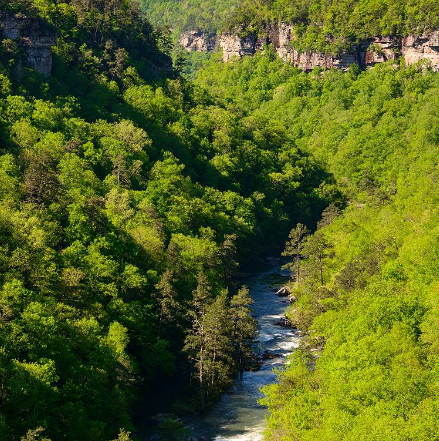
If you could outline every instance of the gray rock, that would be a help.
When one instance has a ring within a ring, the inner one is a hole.
[[[241,37],[228,33],[221,35],[219,39],[219,44],[223,51],[223,61],[227,62],[233,59],[240,58],[246,55],[253,55],[256,51],[256,45],[257,39],[255,35],[245,36],[247,37]]]
[[[287,297],[291,295],[291,291],[289,287],[285,286],[285,287],[280,288],[276,293],[277,296],[282,297]]]
[[[280,23],[265,26],[257,37],[252,35],[244,37],[229,33],[222,34],[219,39],[220,45],[223,50],[223,61],[227,62],[235,58],[240,58],[246,55],[252,55],[258,51],[263,51],[266,44],[271,44],[284,62],[289,63],[305,71],[309,71],[317,67],[330,69],[335,68],[345,71],[354,63],[364,68],[391,60],[395,60],[402,55],[407,65],[412,65],[423,60],[427,62],[434,71],[439,71],[439,30],[419,35],[410,35],[406,37],[377,37],[362,41],[345,52],[338,55],[316,52],[299,52],[294,46],[294,26],[286,23]]]
[[[289,328],[292,327],[292,323],[291,322],[288,318],[284,317],[282,319],[274,323],[276,326],[280,326]]]
[[[293,295],[289,295],[288,299],[291,304],[297,302],[297,298]]]
[[[43,24],[36,18],[16,13],[18,14],[5,14],[0,17],[0,26],[4,36],[17,42],[23,49],[25,57],[25,61],[28,66],[45,76],[49,76],[52,69],[52,47],[57,43],[57,36],[56,32]]]
[[[217,42],[217,37],[211,34],[207,34],[201,31],[192,30],[183,33],[179,39],[179,43],[189,52],[194,52],[192,51],[201,52],[209,52],[214,50],[216,46]]]

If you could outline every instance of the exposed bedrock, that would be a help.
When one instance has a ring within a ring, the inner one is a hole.
[[[395,60],[403,56],[407,65],[411,65],[423,60],[427,60],[435,71],[439,71],[439,30],[422,35],[411,35],[407,37],[377,37],[362,41],[346,52],[336,55],[317,52],[299,52],[294,46],[294,26],[284,23],[267,26],[257,35],[240,36],[232,33],[224,33],[217,38],[198,31],[191,31],[183,34],[180,43],[189,51],[195,50],[200,51],[210,51],[217,47],[221,48],[223,52],[223,61],[227,62],[247,55],[253,55],[258,51],[264,50],[265,45],[272,45],[281,59],[305,71],[309,71],[317,67],[328,68],[338,68],[346,71],[354,62],[364,68],[391,60]]]
[[[52,68],[52,47],[57,43],[57,35],[55,31],[41,23],[38,19],[21,14],[5,14],[0,17],[0,30],[4,37],[15,41],[23,50],[26,65],[34,69],[43,75],[49,76]]]

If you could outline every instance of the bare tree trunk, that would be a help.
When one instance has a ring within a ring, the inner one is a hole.
[[[203,359],[204,351],[204,347],[202,344],[200,351],[199,373],[200,396],[200,404],[201,410],[203,413],[205,409],[204,392],[204,357]]]

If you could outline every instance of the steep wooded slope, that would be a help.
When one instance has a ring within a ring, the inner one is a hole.
[[[245,336],[239,336],[229,321],[245,303],[231,302],[226,290],[238,263],[280,241],[290,223],[300,220],[313,224],[313,214],[326,206],[331,196],[318,188],[327,176],[312,159],[292,145],[284,132],[271,139],[271,126],[242,120],[242,113],[226,108],[205,90],[186,83],[172,70],[169,57],[160,50],[163,40],[131,2],[123,1],[34,1],[2,3],[2,22],[14,20],[22,31],[3,35],[0,51],[0,319],[0,440],[19,440],[29,429],[44,428],[47,439],[106,441],[117,436],[120,428],[132,429],[132,406],[141,393],[153,408],[156,396],[175,378],[185,387],[186,408],[196,410],[199,401],[196,370],[200,341],[192,331],[201,310],[197,299],[203,298],[203,314],[225,317],[221,325],[210,328],[217,342],[227,341],[209,362],[208,385],[201,394],[207,403],[229,385],[239,366],[236,349]],[[49,77],[35,72],[27,50],[43,27],[53,36],[53,63]]]

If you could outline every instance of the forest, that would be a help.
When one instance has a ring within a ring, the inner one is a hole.
[[[268,24],[283,22],[294,25],[294,46],[300,51],[318,51],[335,54],[342,52],[361,41],[372,37],[383,36],[406,36],[412,33],[420,35],[438,28],[439,24],[439,4],[434,0],[278,0],[243,0],[239,5],[237,10],[233,17],[225,22],[225,29],[244,34],[258,34],[262,28]]]
[[[185,31],[194,30],[200,30],[206,33],[216,34],[223,29],[228,20],[232,18],[239,6],[239,0],[193,0],[183,1],[179,0],[175,1],[171,0],[140,0],[140,5],[154,25],[170,28],[175,35],[178,36]]]
[[[437,170],[439,76],[424,63],[408,68],[388,63],[363,72],[353,68],[348,72],[333,71],[306,73],[287,67],[267,53],[231,64],[208,65],[199,73],[197,82],[210,88],[226,103],[248,111],[253,118],[268,118],[273,126],[286,127],[293,143],[309,154],[336,179],[346,205],[330,204],[324,211],[315,231],[300,223],[291,230],[284,252],[289,257],[294,274],[292,294],[297,301],[289,308],[288,316],[294,325],[307,332],[301,348],[292,354],[285,368],[278,373],[278,383],[266,387],[263,402],[270,409],[266,440],[435,440],[439,429],[437,424],[438,320],[437,299],[438,276],[438,193]]]
[[[1,36],[0,57],[0,441],[102,441],[139,439],[138,409],[150,415],[161,410],[160,396],[166,396],[174,414],[189,415],[209,409],[252,362],[256,325],[250,310],[251,294],[236,276],[252,267],[257,258],[284,253],[293,272],[292,289],[294,301],[287,311],[288,319],[307,336],[278,373],[278,383],[266,386],[261,403],[268,408],[267,441],[398,441],[437,440],[439,399],[438,295],[439,265],[439,162],[439,75],[422,62],[410,67],[392,61],[362,72],[355,64],[347,72],[316,69],[308,74],[282,62],[271,49],[229,64],[220,62],[221,54],[211,55],[189,81],[182,73],[185,66],[176,60],[168,29],[177,14],[175,29],[209,26],[209,33],[224,29],[223,10],[235,11],[231,27],[253,33],[269,22],[284,20],[296,25],[301,49],[337,50],[371,35],[397,35],[434,30],[439,24],[439,10],[436,1],[280,0],[234,4],[228,1],[174,3],[175,11],[163,1],[138,3],[128,0],[4,0],[0,7],[0,22],[11,16],[24,26],[39,26],[56,35],[51,76],[45,77],[28,66],[24,42]]]
[[[334,180],[311,157],[292,144],[284,131],[245,117],[240,109],[228,108],[205,88],[186,82],[171,65],[163,36],[151,26],[139,9],[127,0],[61,2],[38,0],[9,2],[2,7],[2,17],[31,17],[58,34],[53,53],[52,75],[47,78],[26,67],[25,52],[19,41],[2,38],[0,61],[0,214],[1,259],[0,274],[0,374],[2,381],[0,396],[0,440],[5,441],[22,439],[110,440],[134,430],[135,410],[141,398],[160,395],[162,384],[184,384],[184,411],[191,412],[209,405],[249,363],[254,326],[247,307],[251,301],[247,289],[231,283],[239,265],[280,246],[292,223],[302,222],[312,225],[323,208],[335,198]]]
[[[197,30],[210,34],[219,34],[226,31],[243,35],[258,35],[265,26],[282,22],[294,25],[294,47],[300,51],[318,51],[335,54],[346,50],[363,40],[378,36],[406,36],[411,33],[421,34],[439,28],[439,3],[435,0],[260,0],[184,0],[140,0],[141,8],[145,10],[153,24],[169,28],[176,37],[186,30]]]

